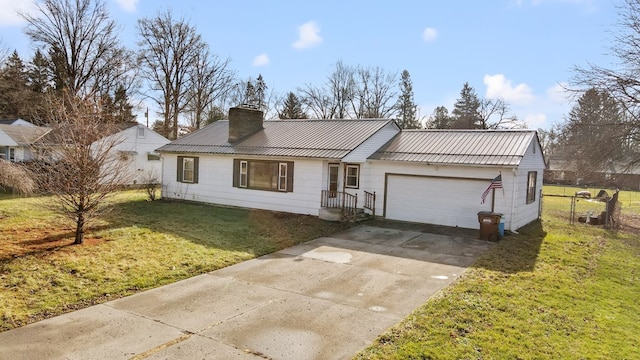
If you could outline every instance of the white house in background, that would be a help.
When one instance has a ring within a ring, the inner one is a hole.
[[[158,181],[160,181],[162,170],[162,165],[159,153],[155,152],[158,148],[169,143],[168,139],[145,126],[137,123],[128,123],[123,126],[121,131],[109,136],[104,139],[115,139],[118,143],[115,147],[115,149],[123,159],[129,161],[128,167],[130,174],[130,184],[143,184],[154,178]]]
[[[127,180],[127,184],[143,184],[154,178],[158,181],[160,180],[162,164],[160,158],[160,154],[154,151],[158,148],[170,142],[168,139],[143,125],[132,122],[128,123],[119,124],[117,128],[113,134],[106,136],[92,144],[93,147],[97,147],[101,141],[115,144],[113,151],[114,155],[127,162],[128,173]],[[58,137],[51,132],[41,138],[34,145],[34,149],[48,155],[49,160],[56,160],[56,149],[63,146],[57,142]]]
[[[389,219],[479,229],[478,212],[492,210],[504,214],[506,230],[515,230],[539,218],[541,189],[545,164],[536,131],[520,130],[434,130],[402,131],[393,120],[378,119],[364,120],[298,120],[264,121],[262,112],[246,108],[231,108],[228,121],[219,121],[159,148],[158,152],[162,154],[162,196],[168,198],[313,215],[318,216],[329,207],[357,207]],[[481,204],[481,195],[495,177],[501,173],[503,186]]]
[[[33,145],[51,130],[49,128],[39,127],[34,125],[0,124],[0,159],[16,162],[28,161],[33,159]]]

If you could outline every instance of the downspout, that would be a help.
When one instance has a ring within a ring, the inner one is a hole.
[[[513,168],[512,170],[513,176],[513,187],[512,198],[511,215],[509,221],[509,230],[512,231],[517,230],[513,228],[513,223],[515,215],[516,208],[517,190],[517,168]]]

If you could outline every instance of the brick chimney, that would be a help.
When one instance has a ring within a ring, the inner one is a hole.
[[[228,142],[236,142],[241,140],[248,136],[253,134],[262,129],[263,129],[263,112],[260,110],[243,107],[234,107],[229,109],[229,121]]]

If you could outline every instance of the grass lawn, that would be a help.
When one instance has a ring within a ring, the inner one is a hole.
[[[44,318],[113,299],[227,266],[321,236],[339,231],[344,225],[322,221],[316,217],[179,202],[147,201],[142,192],[129,191],[121,193],[111,200],[114,208],[99,221],[91,225],[83,245],[72,245],[74,228],[62,218],[48,210],[48,198],[22,198],[0,195],[0,331],[18,327]]]
[[[475,264],[452,286],[444,290],[380,337],[375,344],[357,355],[355,359],[637,359],[640,355],[640,238],[640,193],[622,191],[620,195],[624,225],[616,232],[583,223],[569,224],[570,199],[545,196],[543,204],[543,221],[523,229],[519,235],[507,236]],[[599,212],[605,205],[581,199],[575,206],[578,215],[591,211]],[[544,194],[572,194],[578,189],[544,186]],[[594,195],[598,189],[590,189]]]

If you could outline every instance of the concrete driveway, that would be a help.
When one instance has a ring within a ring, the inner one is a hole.
[[[20,328],[0,333],[0,359],[307,359],[346,359],[367,346],[389,327],[397,323],[439,290],[451,283],[481,254],[491,247],[492,243],[464,237],[366,226],[358,226],[333,236],[319,239],[223,269],[134,295],[42,321]]]

